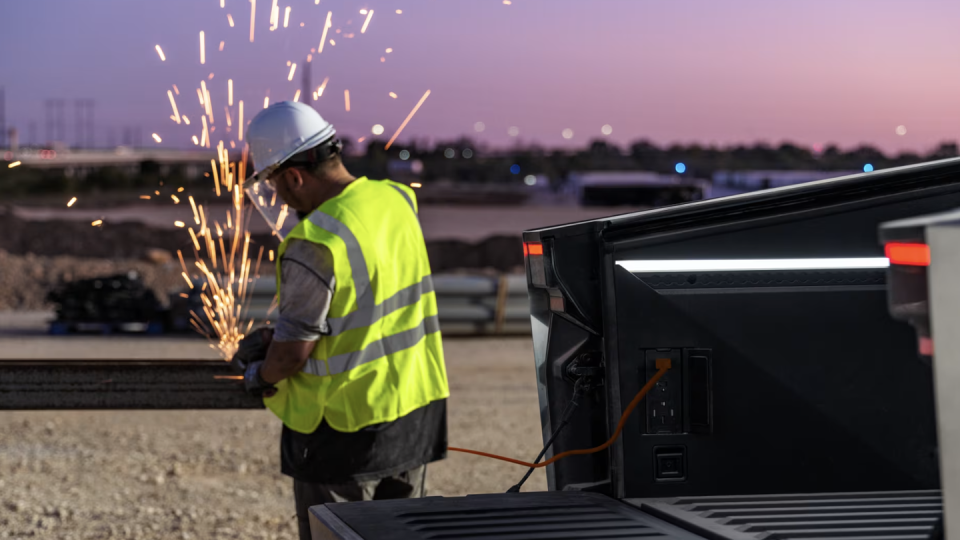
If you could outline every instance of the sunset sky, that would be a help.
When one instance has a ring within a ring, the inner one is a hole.
[[[382,123],[389,138],[428,88],[432,93],[400,137],[447,139],[465,134],[499,148],[534,141],[546,146],[583,146],[609,124],[612,142],[624,145],[643,137],[658,143],[732,144],[791,140],[806,145],[835,143],[845,148],[867,142],[888,151],[925,150],[943,140],[957,140],[960,120],[960,2],[944,0],[516,0],[507,6],[500,0],[319,0],[279,0],[280,29],[269,31],[271,0],[256,1],[255,42],[249,43],[251,0],[180,0],[35,0],[3,3],[0,19],[0,85],[6,88],[7,124],[17,126],[25,142],[32,121],[40,139],[45,139],[44,98],[66,99],[67,142],[73,142],[73,99],[96,99],[97,140],[106,144],[107,130],[140,125],[145,144],[153,144],[150,133],[161,135],[163,147],[194,147],[190,137],[200,134],[201,107],[195,89],[207,79],[217,131],[210,137],[215,141],[237,135],[226,133],[227,78],[233,78],[235,101],[245,100],[245,122],[261,109],[268,91],[271,101],[294,98],[305,56],[318,45],[328,10],[334,13],[326,47],[312,62],[313,87],[330,78],[316,109],[352,139],[371,135],[371,126]],[[177,106],[192,120],[191,126],[173,124],[166,91],[177,84]],[[364,8],[375,10],[365,34],[360,34]],[[200,65],[199,31],[205,31],[206,64]],[[299,64],[292,82],[288,82],[288,61]],[[282,27],[286,6],[292,7],[288,29]],[[344,90],[350,90],[351,112],[345,112]],[[159,44],[167,57],[162,63],[154,47]],[[511,125],[520,129],[518,138],[507,134]],[[574,133],[569,140],[560,135],[567,128]]]

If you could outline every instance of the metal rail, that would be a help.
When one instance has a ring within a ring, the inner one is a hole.
[[[262,400],[247,395],[242,389],[242,382],[226,362],[219,360],[18,360],[0,360],[0,410],[83,409],[254,409],[263,408]]]

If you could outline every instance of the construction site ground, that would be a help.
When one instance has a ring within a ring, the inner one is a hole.
[[[136,538],[143,539],[236,538],[248,539],[297,538],[290,478],[279,474],[279,421],[267,411],[5,411],[0,414],[0,538]],[[531,340],[527,338],[447,338],[444,343],[451,393],[449,404],[449,444],[531,460],[542,444]],[[199,338],[151,338],[136,336],[47,336],[42,333],[41,314],[0,313],[0,359],[47,358],[213,358],[216,354]],[[447,459],[428,467],[428,495],[452,496],[506,491],[525,471],[518,466],[453,452]],[[546,490],[545,474],[539,469],[523,490]]]

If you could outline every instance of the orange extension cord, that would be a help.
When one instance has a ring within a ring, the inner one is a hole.
[[[671,359],[656,359],[656,366],[658,371],[639,391],[624,411],[613,435],[604,443],[596,447],[588,449],[580,449],[563,452],[545,461],[536,464],[494,454],[474,450],[452,447],[447,450],[476,455],[499,460],[530,468],[542,468],[568,456],[590,454],[602,451],[609,447],[620,435],[629,416],[647,393],[651,390],[658,381],[671,367]]]

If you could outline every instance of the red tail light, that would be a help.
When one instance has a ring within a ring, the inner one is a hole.
[[[885,244],[885,253],[891,264],[899,265],[918,266],[929,266],[931,261],[929,245],[918,243],[893,243]]]
[[[533,255],[543,255],[543,247],[542,243],[535,243],[532,242],[528,243],[524,243],[524,256]]]

